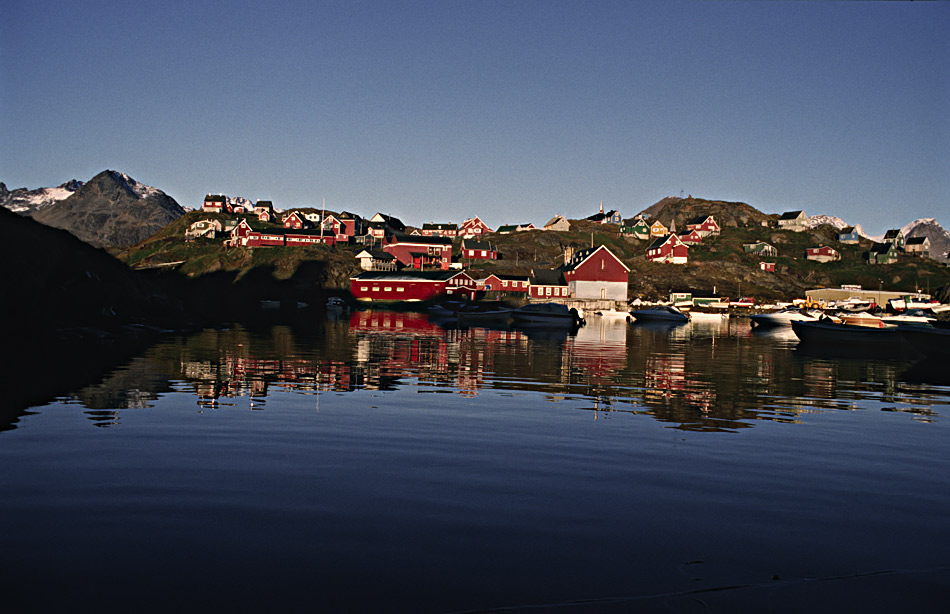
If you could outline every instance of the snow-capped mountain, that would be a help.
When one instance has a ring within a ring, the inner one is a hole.
[[[254,207],[254,203],[250,200],[240,196],[235,197],[228,197],[228,203],[233,207],[242,207],[246,210],[252,210]]]
[[[0,182],[0,205],[12,211],[22,214],[29,214],[67,198],[84,185],[84,182],[74,179],[53,188],[39,188],[31,190],[26,188],[19,188],[12,190],[8,190],[4,183]]]
[[[930,242],[930,254],[932,258],[940,260],[947,260],[950,249],[950,233],[945,229],[933,218],[921,218],[913,221],[904,226],[901,230],[905,238],[918,237],[927,237]]]
[[[817,215],[809,216],[807,225],[811,228],[816,228],[822,225],[829,225],[839,230],[850,226],[852,226],[840,218],[834,216],[822,215]]]

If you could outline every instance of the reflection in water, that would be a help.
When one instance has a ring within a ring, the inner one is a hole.
[[[119,423],[119,410],[149,408],[160,395],[173,391],[191,391],[202,410],[241,405],[266,410],[268,398],[280,391],[314,395],[364,390],[391,391],[409,385],[471,397],[487,389],[541,392],[553,401],[577,397],[591,399],[599,412],[622,411],[652,416],[661,422],[685,430],[730,432],[754,426],[756,420],[794,422],[804,413],[867,407],[869,402],[927,420],[935,419],[933,404],[946,404],[946,382],[925,374],[933,371],[909,362],[803,356],[785,330],[753,331],[744,319],[674,325],[647,324],[595,318],[577,332],[472,328],[443,328],[422,314],[384,311],[358,311],[346,319],[326,322],[320,330],[305,335],[282,325],[258,332],[246,329],[212,330],[162,343],[97,383],[71,394],[70,400],[89,409],[88,417],[101,427]],[[902,380],[904,372],[921,375]]]

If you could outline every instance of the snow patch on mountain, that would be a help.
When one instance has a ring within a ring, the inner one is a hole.
[[[829,225],[839,230],[850,226],[852,226],[840,218],[833,216],[823,215],[819,214],[819,215],[810,216],[807,225],[810,228],[816,228],[822,225]]]
[[[146,198],[150,196],[163,193],[158,189],[141,183],[124,173],[116,171],[112,171],[113,175],[123,183],[128,190],[140,198]]]
[[[0,183],[0,205],[16,213],[27,213],[39,210],[61,201],[70,196],[83,185],[83,182],[74,179],[53,188],[39,188],[31,190],[24,188],[19,188],[8,192],[4,184]]]

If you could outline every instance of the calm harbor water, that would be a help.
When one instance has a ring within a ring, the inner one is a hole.
[[[419,314],[376,311],[306,327],[235,328],[167,338],[94,383],[0,425],[0,586],[6,611],[63,611],[78,606],[111,610],[276,610],[378,612],[543,611],[547,612],[706,611],[944,611],[950,592],[950,369],[908,357],[815,354],[801,349],[791,332],[753,333],[745,319],[672,327],[593,319],[576,334],[488,329],[443,329]]]

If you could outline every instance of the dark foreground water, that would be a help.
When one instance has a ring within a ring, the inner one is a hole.
[[[182,611],[457,612],[945,611],[950,598],[950,388],[947,366],[890,357],[803,352],[791,334],[753,335],[746,320],[671,328],[593,321],[576,335],[476,329],[443,330],[415,314],[361,312],[349,319],[308,328],[231,329],[169,338],[95,383],[0,426],[0,608],[4,611]]]

